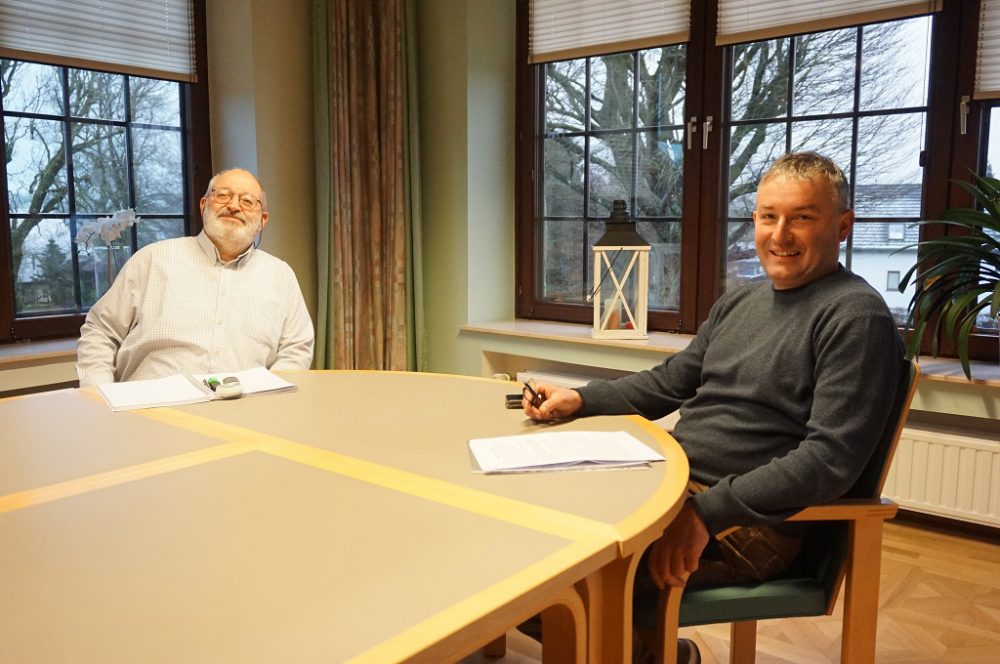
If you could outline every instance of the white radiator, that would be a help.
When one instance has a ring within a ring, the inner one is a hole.
[[[882,494],[905,508],[925,513],[993,526],[1000,526],[1000,436],[989,438],[931,429],[906,427],[903,431]]]

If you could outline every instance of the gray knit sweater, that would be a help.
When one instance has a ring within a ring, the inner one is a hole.
[[[903,367],[904,348],[894,322],[881,296],[859,277],[842,268],[838,272],[796,289],[776,290],[766,280],[732,290],[719,299],[689,347],[653,368],[615,381],[592,383],[579,390],[584,402],[580,415],[637,413],[653,420],[679,408],[682,416],[674,432],[690,461],[692,478],[711,487],[692,499],[712,535],[733,525],[776,524],[803,506],[842,497],[858,478],[884,430]]]

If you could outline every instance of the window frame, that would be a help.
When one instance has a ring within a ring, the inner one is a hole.
[[[543,110],[537,102],[544,94],[543,65],[528,65],[528,24],[529,0],[517,0],[515,131],[515,181],[518,194],[515,206],[515,255],[516,275],[515,314],[521,318],[535,318],[592,324],[593,310],[590,304],[547,302],[536,293],[536,278],[539,265],[540,245],[537,239],[542,227],[535,223],[536,197],[541,196],[542,151],[536,149],[537,137],[542,134]],[[683,332],[694,331],[699,309],[698,293],[693,286],[697,283],[699,245],[704,239],[699,229],[692,222],[700,217],[699,207],[702,203],[697,184],[689,189],[694,195],[685,195],[681,217],[681,280],[680,307],[675,311],[649,310],[648,319],[649,328]],[[704,57],[700,49],[692,48],[695,35],[706,31],[704,6],[696,2],[691,7],[691,40],[687,50],[687,82],[684,117],[701,116],[700,104],[704,96]],[[683,168],[683,182],[701,183],[702,150],[686,150]]]
[[[211,166],[206,35],[206,15],[205,0],[194,0],[194,20],[197,66],[197,83],[180,83],[182,175],[186,194],[183,211],[186,233],[193,235],[201,231],[201,220],[198,212],[198,202],[211,177]],[[0,278],[0,343],[19,342],[41,339],[77,337],[87,313],[56,314],[18,318],[15,314],[15,297],[14,292],[16,277],[13,273],[9,201],[7,191],[6,162],[0,159]]]
[[[984,108],[997,103],[972,102],[967,126],[980,128],[963,136],[959,132],[960,96],[972,91],[974,83],[979,4],[945,0],[941,10],[932,15],[925,137],[921,153],[923,172],[920,219],[934,219],[949,207],[971,204],[967,193],[952,182],[977,169],[980,162],[980,136],[984,123]],[[685,187],[681,255],[681,312],[650,311],[649,329],[693,333],[707,317],[709,310],[721,294],[725,267],[726,191],[729,182],[722,171],[728,170],[728,138],[729,126],[717,121],[707,150],[699,150],[694,156],[685,151],[684,177]],[[583,304],[562,304],[543,301],[535,292],[540,248],[535,213],[541,182],[540,150],[535,150],[540,128],[543,87],[542,66],[527,63],[528,0],[517,0],[515,139],[516,242],[515,251],[515,315],[520,318],[592,323],[592,306]],[[692,2],[685,118],[722,118],[728,81],[724,81],[724,47],[714,46],[717,2]],[[970,346],[972,358],[997,360],[997,334],[973,334]],[[921,240],[944,236],[949,230],[933,225],[921,228]],[[954,349],[943,345],[944,354],[954,354]],[[930,339],[925,339],[925,353],[930,349]]]

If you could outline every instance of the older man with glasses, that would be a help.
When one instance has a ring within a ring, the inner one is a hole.
[[[288,264],[256,248],[253,242],[268,222],[265,193],[253,173],[235,168],[214,175],[200,204],[204,228],[198,236],[166,240],[143,247],[127,262],[110,288],[91,308],[82,327],[76,368],[82,386],[111,382],[155,378],[180,373],[210,373],[262,366],[272,369],[308,369],[312,361],[314,332],[297,279]]]

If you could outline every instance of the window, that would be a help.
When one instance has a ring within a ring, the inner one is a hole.
[[[85,312],[108,286],[108,266],[114,271],[137,247],[160,239],[184,235],[185,229],[180,93],[179,83],[0,59],[0,72],[5,82],[3,100],[4,140],[9,159],[6,168],[15,316],[21,318]],[[83,223],[125,208],[136,209],[143,221],[126,230],[126,235],[112,245],[96,240],[91,247],[76,246],[73,240]]]
[[[729,143],[728,223],[725,288],[730,288],[746,280],[747,264],[756,263],[752,218],[756,188],[762,174],[776,158],[788,151],[813,150],[833,158],[844,171],[851,185],[856,221],[852,234],[842,248],[841,262],[874,285],[878,285],[888,263],[904,271],[916,260],[916,250],[899,251],[907,245],[904,237],[891,234],[920,218],[923,174],[919,161],[925,134],[931,17],[923,17],[736,45],[727,49],[728,111],[725,117]],[[911,293],[883,292],[898,322],[904,322]]]
[[[629,200],[640,232],[653,246],[650,264],[651,308],[670,309],[678,306],[680,228],[683,186],[683,125],[685,46],[681,45],[544,64],[544,133],[540,144],[542,165],[541,258],[541,296],[548,301],[584,304],[593,287],[592,243],[601,237],[615,199]]]
[[[984,125],[982,133],[985,138],[981,146],[980,167],[978,172],[990,177],[1000,178],[1000,107],[993,101],[984,112]],[[984,311],[977,319],[976,326],[985,332],[997,332],[1000,321],[989,318],[988,311]],[[1000,242],[1000,235],[987,229],[988,233]]]
[[[945,0],[940,11],[924,15],[716,47],[715,2],[691,3],[690,41],[680,44],[531,65],[522,51],[518,58],[518,289],[517,316],[589,323],[592,310],[583,300],[590,287],[591,242],[599,237],[613,198],[626,198],[639,230],[653,246],[651,257],[650,329],[694,332],[720,294],[728,288],[763,276],[753,244],[751,215],[759,177],[775,158],[790,150],[815,150],[834,158],[848,175],[856,218],[853,233],[842,247],[841,261],[880,290],[900,323],[913,293],[881,288],[887,273],[903,274],[915,261],[920,229],[912,223],[953,206],[957,190],[948,183],[976,169],[977,149],[966,150],[951,129],[974,68],[978,4]],[[519,20],[526,31],[527,2],[521,2]],[[970,39],[947,38],[960,32]]]
[[[887,272],[886,287],[886,291],[893,292],[897,292],[900,281],[900,272],[895,270],[891,270]]]
[[[188,128],[192,117],[207,119],[205,104],[193,91],[204,86],[124,74],[0,58],[0,119],[3,125],[2,143],[6,157],[0,176],[0,252],[4,257],[0,271],[0,341],[76,335],[87,310],[107,288],[111,278],[134,251],[148,243],[200,230],[200,224],[189,228],[190,215],[199,192],[195,191],[192,164],[208,162],[208,154]],[[124,209],[133,209],[141,220],[113,241],[97,238],[87,246],[73,241],[84,224]]]

